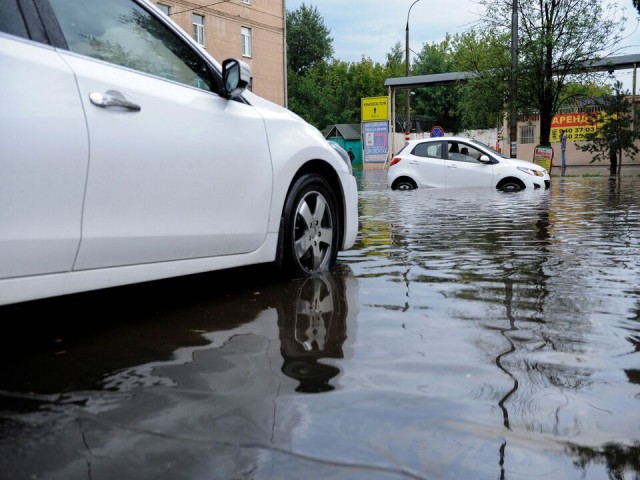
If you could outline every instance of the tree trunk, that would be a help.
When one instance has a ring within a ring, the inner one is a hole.
[[[617,172],[618,176],[621,172],[622,158],[622,150],[620,147],[618,154],[618,165]]]

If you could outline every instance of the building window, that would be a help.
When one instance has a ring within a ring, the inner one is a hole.
[[[241,0],[242,3],[249,5],[251,4],[251,0]]]
[[[167,5],[159,3],[158,2],[157,6],[165,15],[169,16],[170,14],[171,7]]]
[[[196,14],[192,14],[193,32],[193,37],[198,44],[205,45],[204,30],[204,16]]]
[[[531,126],[527,125],[525,126],[521,126],[520,129],[520,143],[523,144],[533,144],[534,142],[534,127],[532,124]]]
[[[242,55],[245,57],[251,57],[252,53],[252,33],[251,28],[242,27],[241,31],[242,43]]]

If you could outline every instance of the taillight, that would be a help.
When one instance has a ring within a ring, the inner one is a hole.
[[[392,159],[389,166],[393,166],[398,163],[402,160],[401,157],[396,157]]]

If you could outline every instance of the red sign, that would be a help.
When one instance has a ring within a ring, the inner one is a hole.
[[[431,129],[430,134],[430,135],[433,139],[433,137],[443,137],[444,135],[444,129],[440,126],[435,126]]]

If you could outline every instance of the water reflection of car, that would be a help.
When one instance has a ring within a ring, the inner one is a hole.
[[[327,144],[321,133],[293,113],[249,92],[250,67],[233,58],[219,64],[152,3],[144,0],[54,0],[30,3],[25,9],[21,0],[3,0],[0,28],[0,63],[3,73],[3,87],[0,93],[0,172],[0,305],[9,303],[250,264],[275,262],[288,274],[296,276],[328,270],[335,264],[337,252],[353,245],[357,231],[357,186],[348,161]]]
[[[339,277],[335,275],[315,275],[292,284],[295,294],[285,296],[293,300],[283,304],[279,319],[281,351],[284,361],[282,370],[286,375],[299,381],[298,392],[315,393],[333,390],[330,380],[340,373],[340,368],[318,361],[323,358],[343,358],[343,344],[347,337],[346,320],[349,313],[353,316],[357,310],[357,305],[353,301],[353,292],[357,292],[357,280],[351,275],[347,277]]]
[[[12,365],[7,362],[0,386],[5,398],[0,429],[0,446],[4,478],[87,478],[87,450],[94,461],[90,462],[90,478],[233,478],[252,465],[252,478],[292,478],[290,461],[265,464],[265,451],[282,451],[293,443],[300,442],[295,429],[308,426],[306,404],[295,399],[301,394],[316,394],[339,388],[334,379],[341,371],[347,341],[354,343],[359,307],[358,280],[348,266],[339,264],[334,271],[291,281],[265,284],[258,294],[253,289],[230,295],[221,295],[208,302],[204,287],[194,297],[177,305],[168,300],[166,309],[159,311],[151,302],[121,327],[74,343],[64,355],[51,355],[48,341],[42,348],[44,354],[31,354]],[[35,322],[42,322],[37,301],[25,306],[26,311],[33,310]],[[31,334],[11,339],[17,353],[22,351],[15,342],[32,343]],[[98,296],[118,304],[118,291]],[[78,448],[78,438],[87,439],[88,448]],[[52,361],[57,362],[56,375],[50,375]],[[14,312],[26,322],[24,310]],[[126,368],[121,364],[125,360],[133,360]],[[78,322],[87,318],[78,312]]]
[[[409,141],[391,161],[387,176],[388,187],[395,190],[411,190],[419,187],[436,188],[482,187],[495,188],[504,191],[518,191],[526,189],[548,189],[550,185],[550,176],[545,169],[531,162],[509,158],[478,141],[461,137],[436,137],[436,138]]]

